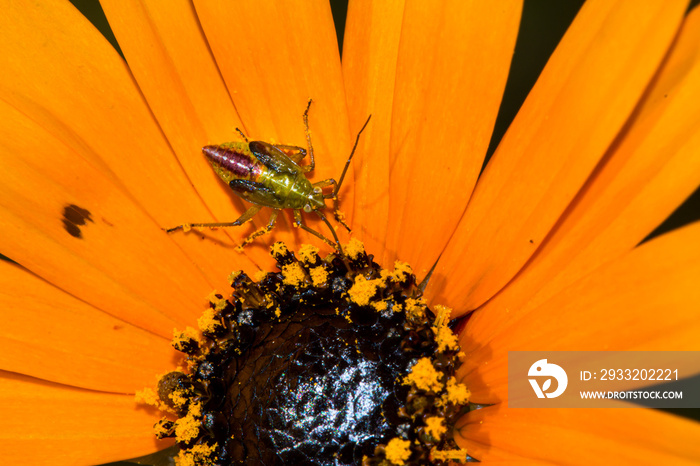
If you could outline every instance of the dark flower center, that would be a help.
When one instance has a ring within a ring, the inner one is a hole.
[[[300,306],[283,320],[262,323],[257,329],[258,337],[230,367],[225,379],[228,391],[224,410],[229,413],[232,453],[235,459],[259,460],[264,464],[275,464],[279,457],[284,464],[352,464],[373,453],[376,445],[393,431],[386,419],[383,404],[390,394],[403,388],[396,380],[399,374],[406,374],[409,361],[388,345],[381,345],[392,325],[383,328],[383,319],[377,319],[374,325],[357,328],[327,307]]]
[[[173,344],[188,355],[190,374],[175,371],[162,378],[158,389],[161,400],[180,415],[178,422],[163,420],[156,426],[160,437],[175,436],[181,449],[180,460],[193,464],[327,465],[446,464],[448,459],[466,457],[452,439],[452,426],[467,404],[467,390],[454,379],[459,348],[444,319],[437,319],[422,301],[411,270],[399,262],[393,272],[384,271],[358,246],[348,248],[347,257],[331,255],[322,261],[314,248],[302,248],[300,261],[279,242],[272,249],[281,272],[267,274],[256,283],[241,271],[230,276],[234,291],[230,301],[219,295],[211,296],[212,308],[199,322],[203,338],[196,338],[191,330],[183,333]]]

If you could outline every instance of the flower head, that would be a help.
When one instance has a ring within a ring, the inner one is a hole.
[[[697,350],[700,330],[697,317],[700,232],[697,223],[638,246],[700,183],[700,166],[700,13],[677,0],[647,2],[590,0],[580,10],[484,170],[480,173],[507,79],[522,9],[522,2],[352,2],[349,8],[341,63],[329,6],[321,2],[280,3],[242,2],[125,2],[106,0],[101,2],[125,56],[124,61],[68,2],[40,1],[29,5],[7,2],[0,18],[0,129],[0,218],[4,239],[0,252],[16,262],[0,262],[3,354],[0,359],[5,455],[10,463],[98,463],[142,455],[167,445],[153,440],[151,427],[159,415],[135,404],[132,394],[182,363],[168,343],[173,330],[195,326],[211,290],[225,290],[231,269],[253,275],[274,266],[263,240],[236,251],[243,238],[268,222],[257,218],[242,227],[167,235],[162,229],[185,223],[229,221],[241,216],[248,205],[218,179],[199,152],[202,146],[235,140],[237,127],[250,137],[274,144],[302,145],[306,141],[301,115],[309,97],[315,100],[308,121],[317,161],[313,182],[339,176],[361,125],[373,114],[338,197],[354,234],[385,268],[403,260],[420,280],[430,275],[422,300],[451,307],[453,319],[471,313],[458,338],[466,359],[454,378],[431,377],[427,365],[419,380],[431,389],[443,386],[449,397],[489,406],[464,415],[453,433],[458,444],[482,462],[536,459],[546,462],[594,463],[603,457],[619,462],[697,462],[699,425],[653,410],[516,410],[507,408],[507,352],[545,346],[553,350],[621,349]],[[281,226],[268,240],[330,248],[280,215]],[[372,280],[355,280],[357,302],[373,297]],[[395,465],[406,459],[405,445],[398,439],[387,448]],[[425,307],[416,296],[405,302],[406,314],[419,317]],[[465,459],[456,452],[432,452],[433,460]],[[303,277],[315,286],[324,286],[321,271]],[[439,422],[426,423],[426,435],[441,435]],[[198,344],[183,332],[182,348]],[[298,270],[288,269],[288,280],[301,280]],[[445,352],[455,344],[445,336]]]

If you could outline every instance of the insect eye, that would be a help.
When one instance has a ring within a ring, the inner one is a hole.
[[[314,187],[313,192],[316,194],[320,194],[322,191],[323,190],[319,187]]]
[[[304,212],[309,213],[312,211],[312,207],[308,204],[306,204],[303,208]]]

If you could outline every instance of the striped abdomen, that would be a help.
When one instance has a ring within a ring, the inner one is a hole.
[[[202,151],[212,165],[217,174],[227,183],[234,179],[243,179],[256,181],[267,168],[259,162],[248,148],[248,143],[229,143],[225,145],[211,145],[203,147]]]

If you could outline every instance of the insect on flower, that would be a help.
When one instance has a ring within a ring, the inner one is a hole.
[[[229,142],[218,145],[205,146],[202,150],[219,177],[224,180],[237,195],[254,205],[236,220],[232,222],[210,223],[188,223],[165,230],[169,233],[180,229],[187,231],[193,227],[228,227],[239,226],[250,220],[264,207],[272,208],[273,212],[267,225],[248,236],[243,242],[241,247],[251,243],[254,239],[269,232],[274,228],[278,214],[283,209],[294,209],[294,224],[343,252],[335,231],[321,210],[326,207],[325,200],[332,199],[334,204],[334,218],[349,231],[338,206],[338,194],[362,133],[369,122],[371,114],[358,133],[352,150],[338,182],[331,178],[314,183],[313,185],[305,175],[315,169],[315,159],[309,131],[308,114],[312,102],[311,98],[303,114],[303,120],[310,161],[309,165],[299,165],[308,152],[304,148],[288,145],[272,144],[261,141],[248,141],[247,137],[237,128],[245,142]],[[328,227],[332,233],[335,243],[303,223],[301,210],[307,213],[315,212]],[[332,187],[332,192],[324,193],[323,188]]]

